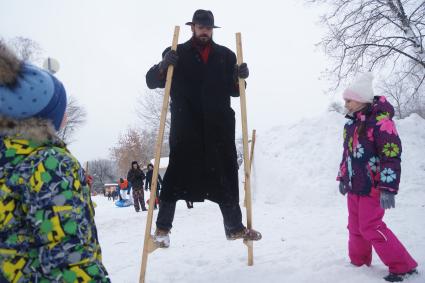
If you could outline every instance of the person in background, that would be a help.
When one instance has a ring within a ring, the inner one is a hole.
[[[120,178],[118,181],[118,183],[116,187],[115,188],[115,192],[114,190],[115,197],[114,199],[118,198],[121,202],[122,198],[121,195],[120,182],[120,181],[124,179]]]
[[[149,191],[151,190],[151,186],[153,173],[154,166],[152,164],[148,164],[147,168],[146,179],[145,187],[145,191]],[[162,183],[162,178],[160,174],[158,174],[157,189],[156,194],[155,207],[154,205],[155,210],[157,207],[157,203],[159,203],[159,199],[158,196],[159,196]]]
[[[128,181],[127,179],[120,178],[118,182],[118,195],[120,200],[125,200],[127,199],[127,195],[129,195],[131,191],[131,185]]]
[[[142,208],[142,212],[147,210],[144,202],[144,193],[143,188],[145,176],[144,172],[141,170],[139,165],[137,161],[133,161],[131,165],[131,169],[128,171],[127,178],[129,182],[131,182],[132,186],[135,212],[139,212]]]

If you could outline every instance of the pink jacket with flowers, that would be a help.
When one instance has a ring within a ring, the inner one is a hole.
[[[344,150],[339,172],[337,179],[342,182],[349,192],[361,195],[369,195],[372,188],[388,191],[396,194],[399,186],[401,170],[400,166],[402,149],[400,140],[394,122],[391,120],[394,115],[394,109],[384,96],[377,96],[370,107],[363,111],[354,113],[352,117],[347,115],[348,120],[344,127],[344,142],[343,146]],[[359,135],[359,127],[364,121],[365,125],[363,133]]]

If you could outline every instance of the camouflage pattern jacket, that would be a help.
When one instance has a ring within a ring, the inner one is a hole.
[[[9,120],[0,117],[0,282],[109,282],[106,271],[101,261],[101,253],[94,221],[94,210],[90,196],[90,190],[86,183],[85,174],[79,163],[69,152],[63,143],[55,135],[53,128],[48,123],[41,120],[33,119],[22,121]]]

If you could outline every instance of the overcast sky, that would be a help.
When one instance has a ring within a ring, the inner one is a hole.
[[[212,10],[215,17],[215,24],[223,28],[214,30],[214,40],[219,44],[224,45],[235,51],[235,32],[242,32],[244,59],[250,69],[247,92],[249,129],[256,128],[259,135],[272,126],[316,115],[326,110],[330,100],[329,95],[325,94],[326,84],[318,79],[327,63],[322,51],[315,46],[323,32],[318,25],[319,8],[304,5],[303,0],[271,1],[224,1],[176,0],[160,1],[125,0],[116,1],[98,0],[0,0],[0,36],[7,40],[16,36],[28,37],[38,42],[44,50],[44,55],[58,59],[62,67],[56,75],[64,84],[68,94],[76,97],[88,112],[87,123],[76,135],[76,141],[70,145],[71,151],[82,161],[109,157],[109,149],[116,144],[119,134],[130,126],[141,126],[135,111],[137,98],[142,93],[146,92],[145,74],[151,66],[159,61],[162,51],[171,44],[174,25],[181,25],[179,43],[185,42],[191,37],[190,28],[184,24],[191,20],[194,11],[199,8]],[[238,99],[233,99],[233,106],[239,116]]]

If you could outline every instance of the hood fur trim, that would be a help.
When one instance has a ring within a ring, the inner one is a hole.
[[[44,119],[34,118],[26,119],[22,120],[18,120],[2,117],[0,115],[0,136],[5,136],[23,139],[33,140],[39,142],[45,143],[46,142],[59,142],[60,144],[64,144],[59,138],[56,133],[55,129],[51,122]]]
[[[21,61],[17,57],[4,43],[0,41],[0,85],[12,85],[16,82],[18,74],[19,74],[21,66]]]

